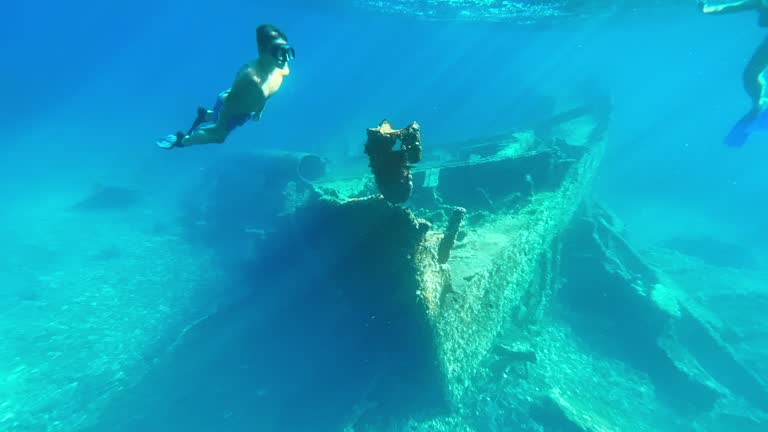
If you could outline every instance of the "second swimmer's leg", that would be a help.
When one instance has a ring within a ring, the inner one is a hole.
[[[754,108],[759,110],[768,106],[768,36],[762,42],[755,52],[745,68],[743,76],[743,82],[745,90],[752,100]]]
[[[739,120],[732,128],[726,137],[725,142],[728,146],[737,147],[744,145],[752,133],[758,131],[768,131],[768,37],[766,37],[758,47],[744,70],[743,77],[743,84],[746,92],[751,99],[752,105],[750,111]]]

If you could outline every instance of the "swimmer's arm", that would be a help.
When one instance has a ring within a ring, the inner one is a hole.
[[[758,6],[758,0],[739,0],[726,3],[722,3],[710,6],[706,0],[699,0],[699,6],[702,12],[710,14],[723,14],[740,12],[744,11],[753,10]]]

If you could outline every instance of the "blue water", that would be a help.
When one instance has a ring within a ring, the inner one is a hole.
[[[310,151],[338,161],[361,155],[366,129],[386,118],[396,125],[419,121],[425,148],[435,150],[468,139],[510,131],[552,112],[555,97],[594,82],[611,93],[614,105],[606,156],[595,184],[595,194],[624,221],[628,238],[640,249],[665,244],[737,273],[746,260],[752,265],[742,282],[762,300],[768,288],[762,265],[768,255],[766,213],[768,137],[756,133],[743,148],[728,148],[722,142],[730,127],[751,107],[740,80],[742,69],[764,35],[752,13],[714,17],[700,15],[690,2],[669,6],[631,2],[602,13],[591,8],[568,19],[467,16],[467,6],[442,6],[440,19],[424,20],[411,14],[430,5],[406,1],[411,13],[391,13],[378,7],[358,7],[357,2],[259,1],[139,0],[123,3],[71,0],[7,4],[3,9],[0,121],[4,133],[0,151],[0,317],[0,334],[8,341],[0,351],[0,431],[75,431],[92,420],[108,402],[98,396],[119,394],[123,384],[149,370],[151,353],[171,344],[181,329],[239,289],[232,275],[204,245],[183,242],[176,228],[181,196],[190,193],[209,160],[248,149]],[[238,66],[256,56],[255,27],[262,23],[273,23],[286,33],[297,54],[283,87],[270,101],[260,121],[235,130],[225,144],[167,151],[156,148],[155,140],[190,125],[198,105],[211,105],[218,93],[229,86]],[[106,213],[71,212],[71,205],[104,185],[124,185],[141,192],[117,196],[119,211]],[[722,316],[755,321],[762,310],[733,310]],[[739,349],[765,353],[767,348],[747,342]],[[767,360],[756,354],[754,365]]]

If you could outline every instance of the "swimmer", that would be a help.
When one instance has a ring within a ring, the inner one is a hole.
[[[287,36],[273,25],[260,25],[256,32],[259,57],[239,69],[230,88],[219,94],[213,109],[209,110],[203,107],[198,108],[197,117],[188,132],[180,131],[157,142],[158,147],[166,149],[213,143],[219,144],[224,142],[229,134],[236,128],[243,125],[250,120],[258,121],[268,99],[280,89],[284,79],[289,73],[288,62],[295,57],[295,51],[288,43]]]

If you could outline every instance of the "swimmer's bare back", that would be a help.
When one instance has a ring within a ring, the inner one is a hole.
[[[277,68],[265,76],[259,73],[257,64],[253,62],[244,66],[240,69],[224,102],[221,118],[225,120],[236,116],[251,115],[254,120],[258,120],[261,113],[264,109],[268,99],[278,91],[282,84],[284,77],[290,73],[287,63],[284,68]]]

